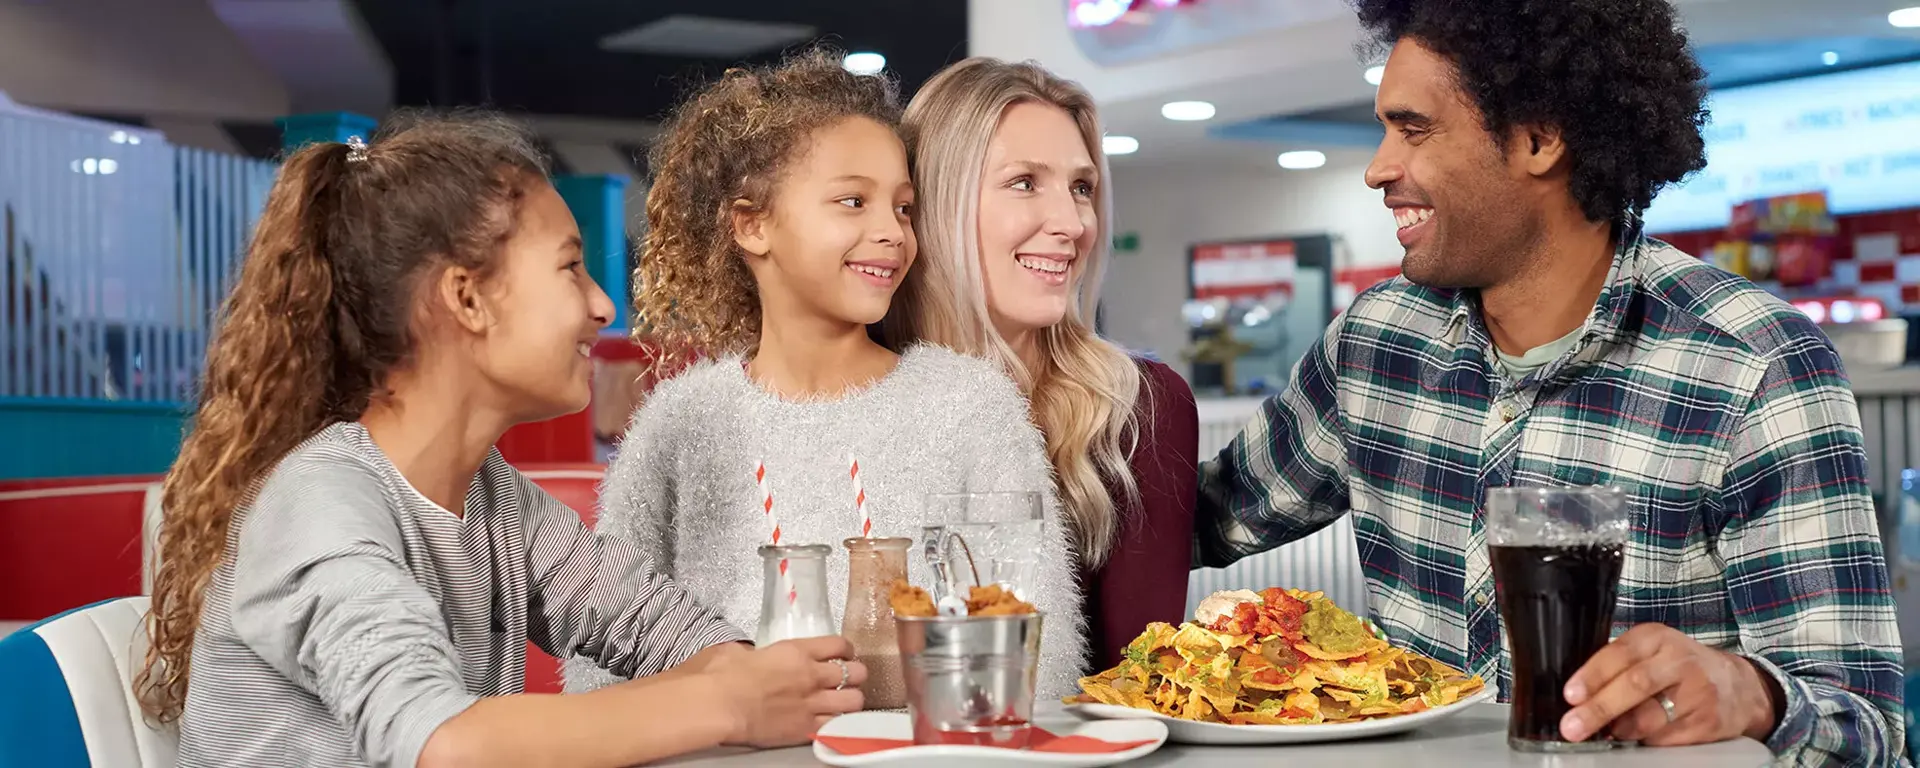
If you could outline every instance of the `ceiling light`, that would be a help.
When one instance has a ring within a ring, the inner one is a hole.
[[[1920,28],[1920,6],[1913,6],[1892,11],[1888,16],[1889,23],[1896,27],[1905,28]]]
[[[1125,16],[1130,10],[1132,3],[1124,0],[1081,0],[1071,7],[1070,14],[1071,21],[1079,26],[1090,27],[1101,27],[1115,23]]]
[[[99,173],[105,175],[114,174],[117,170],[117,162],[113,159],[109,158],[99,159],[98,165]]]
[[[1166,119],[1178,121],[1202,121],[1210,119],[1215,116],[1216,110],[1213,104],[1203,101],[1177,101],[1164,104],[1160,112]]]
[[[1376,65],[1367,68],[1364,73],[1364,79],[1370,84],[1377,87],[1382,82],[1384,74],[1385,65]]]
[[[1823,52],[1821,59],[1824,66],[1833,66],[1837,64],[1839,60],[1839,56],[1837,52],[1831,51]]]
[[[733,60],[776,49],[817,36],[818,30],[810,25],[737,20],[705,16],[675,14],[599,39],[599,46],[604,50],[621,53]]]
[[[843,60],[843,68],[857,75],[877,75],[886,68],[886,59],[883,55],[873,52],[854,52],[846,55]]]
[[[1105,155],[1124,155],[1131,154],[1137,151],[1139,147],[1139,141],[1133,137],[1122,135],[1109,135],[1103,137],[1102,146]]]
[[[1285,152],[1278,156],[1278,163],[1282,168],[1292,170],[1300,170],[1320,168],[1325,165],[1327,158],[1323,152],[1311,150]]]

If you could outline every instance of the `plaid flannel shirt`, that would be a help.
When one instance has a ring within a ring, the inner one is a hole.
[[[1570,352],[1518,382],[1491,367],[1492,346],[1471,292],[1428,289],[1397,279],[1362,295],[1299,362],[1287,392],[1270,400],[1231,445],[1202,468],[1196,563],[1214,568],[1300,538],[1352,511],[1374,619],[1395,642],[1496,682],[1503,702],[1512,682],[1481,516],[1484,489],[1510,485],[1617,485],[1627,490],[1632,517],[1613,633],[1647,622],[1666,623],[1708,646],[1744,655],[1777,680],[1785,694],[1785,712],[1768,744],[1782,763],[1880,765],[1903,761],[1902,655],[1854,398],[1833,346],[1805,315],[1747,282],[1636,232],[1623,239],[1597,306]]]

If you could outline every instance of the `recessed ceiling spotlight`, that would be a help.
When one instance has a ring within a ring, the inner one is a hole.
[[[1889,23],[1896,27],[1905,28],[1920,28],[1920,6],[1913,6],[1895,10],[1889,13],[1888,18]]]
[[[1367,68],[1364,73],[1364,79],[1370,84],[1377,87],[1382,82],[1384,74],[1384,65],[1376,65]]]
[[[1202,121],[1210,119],[1216,114],[1215,106],[1209,102],[1201,101],[1177,101],[1164,104],[1160,112],[1166,119],[1178,121]]]
[[[1108,135],[1103,137],[1102,144],[1104,155],[1124,155],[1131,154],[1137,151],[1139,147],[1139,141],[1133,137],[1122,135]]]
[[[1312,150],[1301,150],[1285,152],[1279,155],[1277,159],[1280,167],[1291,170],[1302,170],[1319,168],[1325,165],[1327,158],[1323,152]]]
[[[1827,51],[1822,54],[1821,59],[1824,66],[1835,66],[1839,61],[1839,56],[1837,52],[1833,51]]]
[[[843,68],[857,75],[877,75],[885,69],[887,61],[883,55],[875,52],[854,52],[846,55],[843,60]]]

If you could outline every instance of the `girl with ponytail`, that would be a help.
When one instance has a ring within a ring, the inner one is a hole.
[[[511,426],[579,411],[588,404],[591,363],[586,353],[614,309],[583,269],[580,235],[529,137],[510,121],[474,114],[444,117],[409,114],[393,118],[372,141],[310,145],[285,160],[211,343],[195,422],[164,485],[165,514],[150,622],[151,648],[135,687],[149,717],[179,722],[181,765],[626,765],[729,742],[771,746],[801,742],[826,715],[859,708],[859,691],[827,689],[865,673],[837,638],[749,650],[740,632],[686,595],[630,546],[592,535],[572,512],[508,466],[491,446]],[[556,656],[584,656],[627,682],[582,696],[522,695],[527,641]]]

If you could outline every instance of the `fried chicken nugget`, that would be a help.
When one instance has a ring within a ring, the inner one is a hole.
[[[977,586],[971,588],[968,601],[969,616],[994,616],[1025,615],[1037,613],[1037,608],[1030,603],[1019,600],[1012,592],[1004,590],[997,585]]]
[[[896,616],[919,617],[933,617],[936,612],[931,598],[925,590],[911,585],[902,578],[894,582],[890,593],[889,602]]]

